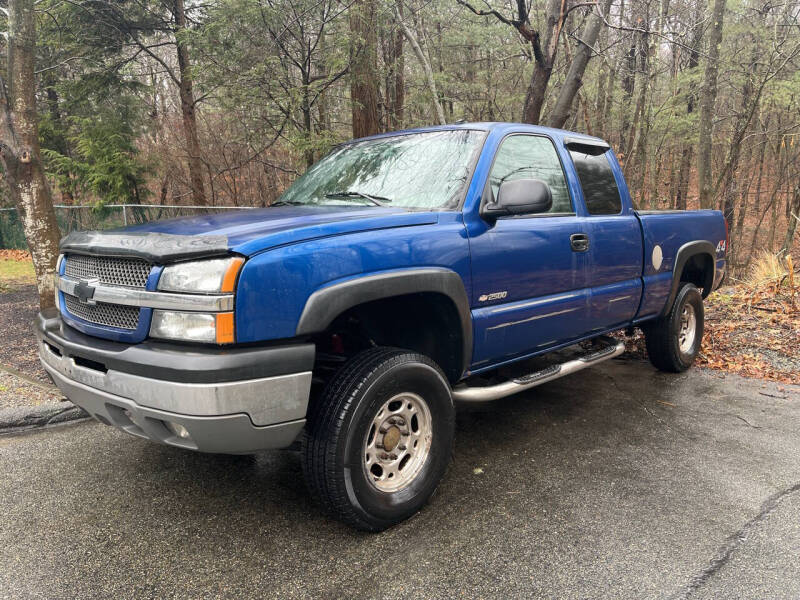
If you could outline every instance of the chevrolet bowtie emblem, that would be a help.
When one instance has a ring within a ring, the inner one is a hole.
[[[93,305],[95,304],[93,297],[95,292],[95,288],[99,283],[98,277],[86,280],[82,280],[74,287],[75,294],[81,303]]]

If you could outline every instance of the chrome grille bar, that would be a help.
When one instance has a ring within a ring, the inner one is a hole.
[[[94,291],[90,302],[181,311],[196,311],[213,312],[232,311],[234,306],[234,294],[207,295],[154,292],[99,284],[94,287]],[[78,287],[81,281],[65,275],[61,276],[56,275],[56,284],[59,290],[71,296],[79,297]]]

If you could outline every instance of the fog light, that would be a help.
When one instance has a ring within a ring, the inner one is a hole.
[[[178,437],[182,439],[190,439],[190,435],[187,429],[183,426],[177,423],[169,422],[165,422],[168,428]]]

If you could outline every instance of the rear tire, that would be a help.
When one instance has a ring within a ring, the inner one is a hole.
[[[358,354],[345,364],[309,408],[303,448],[303,470],[310,493],[332,516],[356,528],[374,532],[383,530],[408,518],[420,510],[434,492],[449,465],[454,435],[455,415],[449,384],[437,365],[426,356],[398,349],[375,347]]]
[[[672,307],[668,315],[644,327],[646,346],[651,363],[661,371],[678,373],[686,370],[692,365],[700,349],[704,328],[704,315],[702,295],[696,286],[690,283],[682,283],[679,289]]]

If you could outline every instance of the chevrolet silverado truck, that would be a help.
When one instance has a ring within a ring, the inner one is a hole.
[[[698,353],[703,331],[703,299],[722,282],[728,228],[720,211],[636,211],[615,154],[605,141],[580,134],[520,124],[480,122],[383,134],[342,144],[308,170],[269,208],[191,217],[102,232],[72,232],[62,240],[56,278],[57,308],[40,313],[37,326],[41,362],[64,394],[100,422],[162,444],[210,453],[246,453],[299,445],[309,491],[330,514],[356,528],[378,532],[415,514],[432,495],[450,462],[454,437],[454,402],[484,402],[514,394],[620,355],[625,346],[608,333],[642,328],[651,362],[662,371],[681,372],[690,366]]]

